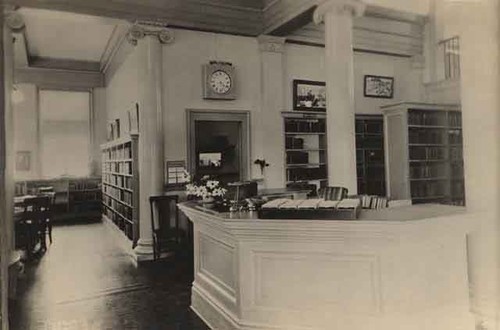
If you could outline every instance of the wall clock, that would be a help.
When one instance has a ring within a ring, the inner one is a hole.
[[[234,100],[236,98],[235,89],[235,81],[234,68],[231,63],[225,62],[211,62],[203,66],[203,95],[204,99]]]

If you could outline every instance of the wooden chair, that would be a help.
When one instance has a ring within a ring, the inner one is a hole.
[[[179,228],[179,215],[177,205],[179,196],[175,195],[167,195],[165,196],[153,196],[149,197],[151,214],[151,224],[153,236],[153,251],[155,260],[160,258],[162,252],[176,252],[180,246],[183,237],[183,233]],[[171,225],[172,216],[174,217],[174,226]],[[172,215],[172,203],[175,208],[175,210]]]
[[[29,258],[37,244],[40,243],[40,249],[44,251],[47,249],[46,240],[46,236],[48,233],[50,242],[52,242],[52,237],[50,219],[50,210],[51,200],[49,196],[38,196],[34,197],[26,198],[23,203],[23,207],[24,209],[21,216],[21,219],[18,223],[18,229],[23,232],[24,240],[22,244],[28,255]]]
[[[344,187],[332,186],[328,187],[326,187],[319,189],[318,193],[318,197],[323,199],[326,200],[340,200],[346,198],[348,194],[348,189]]]

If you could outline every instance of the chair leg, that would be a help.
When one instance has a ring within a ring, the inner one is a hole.
[[[52,244],[53,240],[52,239],[52,223],[49,221],[47,224],[48,233],[49,239],[50,244]]]

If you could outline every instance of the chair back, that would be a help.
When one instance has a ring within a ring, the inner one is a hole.
[[[331,187],[327,187],[321,188],[318,192],[318,197],[323,199],[326,200],[333,200],[331,201],[341,200],[347,197],[348,193],[348,189],[344,187],[334,186],[329,186]]]
[[[171,225],[172,217],[175,213],[175,208],[178,201],[176,196],[150,196],[151,218],[151,226],[154,233],[164,233],[168,231],[172,226]]]
[[[31,220],[38,223],[43,222],[50,218],[50,212],[51,200],[50,196],[39,196],[33,197],[26,198],[23,202],[24,211],[22,216],[23,220]]]

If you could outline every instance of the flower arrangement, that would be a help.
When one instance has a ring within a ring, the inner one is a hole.
[[[211,179],[210,176],[206,175],[199,180],[198,181],[194,180],[191,183],[191,176],[186,172],[186,178],[189,183],[186,186],[186,191],[188,195],[199,197],[206,199],[218,197],[223,197],[228,190],[222,187],[219,181]]]

